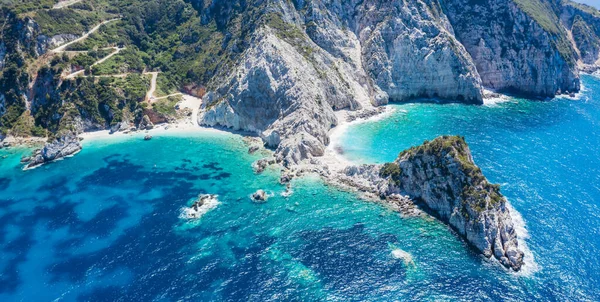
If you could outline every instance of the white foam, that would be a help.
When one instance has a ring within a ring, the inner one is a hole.
[[[188,220],[193,219],[198,219],[211,210],[217,207],[220,203],[218,200],[216,195],[212,195],[211,197],[205,199],[203,204],[196,210],[191,207],[183,207],[179,216],[179,218]],[[199,196],[199,199],[203,197]]]
[[[517,238],[519,247],[524,253],[524,263],[520,271],[515,274],[528,277],[531,276],[536,272],[540,270],[539,265],[535,261],[533,253],[529,248],[527,244],[526,239],[530,238],[529,232],[526,228],[526,224],[523,218],[519,212],[514,209],[508,200],[507,201],[506,205],[510,213],[511,217],[513,221],[514,227],[517,234]]]
[[[412,255],[409,253],[388,242],[388,247],[392,249],[391,254],[395,259],[399,259],[404,261],[405,265],[410,266],[408,265],[415,266]]]
[[[485,92],[487,94],[495,94],[499,95],[497,97],[485,98],[483,100],[483,105],[489,107],[493,107],[498,105],[499,104],[508,102],[512,100],[513,100],[510,96],[498,93],[491,90],[486,89]]]

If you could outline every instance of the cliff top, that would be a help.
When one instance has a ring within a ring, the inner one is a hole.
[[[468,205],[476,213],[480,213],[485,210],[495,207],[503,200],[499,185],[489,183],[478,166],[474,162],[469,148],[464,138],[460,136],[442,136],[430,141],[425,141],[423,145],[412,147],[402,152],[394,163],[385,164],[380,171],[381,177],[390,177],[398,186],[402,181],[402,177],[405,172],[402,167],[402,162],[416,163],[427,170],[436,169],[440,169],[441,173],[425,173],[428,177],[430,181],[438,177],[443,177],[450,176],[456,179],[460,180],[462,191],[460,195],[454,197],[459,198],[464,206]],[[464,211],[467,215],[466,207],[465,206]],[[448,167],[456,167],[451,169]]]

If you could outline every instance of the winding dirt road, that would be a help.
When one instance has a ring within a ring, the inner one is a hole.
[[[80,2],[83,0],[62,0],[64,1],[60,1],[54,5],[52,9],[59,9],[67,7]]]
[[[111,58],[113,56],[117,54],[122,50],[126,49],[125,47],[121,48],[115,47],[111,47],[106,49],[112,49],[116,50],[114,51],[108,55],[101,59],[93,63],[90,67],[100,64]],[[85,71],[86,70],[80,70],[78,71],[70,74],[65,77],[67,79],[72,79],[78,76],[80,76],[84,75]],[[83,52],[80,53],[87,53],[87,51]]]
[[[108,23],[118,20],[120,20],[120,18],[113,18],[115,19],[111,19],[104,21],[93,28],[80,37],[74,40],[64,44],[50,51],[51,52],[57,53],[64,52],[67,47],[73,44],[81,41],[86,39],[89,35],[95,32],[102,26]]]

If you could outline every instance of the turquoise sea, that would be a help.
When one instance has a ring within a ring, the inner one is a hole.
[[[401,150],[443,134],[460,134],[469,142],[475,159],[491,182],[501,183],[503,192],[524,219],[529,236],[525,239],[534,258],[524,273],[512,273],[481,257],[444,225],[430,218],[404,218],[380,205],[359,200],[353,194],[338,191],[313,176],[295,180],[290,198],[280,196],[286,189],[278,183],[277,169],[256,176],[250,164],[261,155],[247,155],[247,148],[238,135],[210,133],[157,135],[152,141],[143,141],[143,135],[84,141],[84,150],[77,156],[30,171],[21,171],[18,159],[28,151],[23,149],[0,150],[0,301],[211,301],[373,301],[412,300],[517,301],[528,300],[561,301],[600,300],[600,79],[583,76],[585,91],[579,100],[557,99],[545,102],[518,99],[482,106],[423,104],[392,105],[395,112],[379,121],[352,125],[342,138],[345,155],[355,163],[391,161]],[[180,209],[202,193],[218,194],[220,204],[193,224],[179,218]],[[253,203],[248,196],[258,189],[264,189],[273,195],[265,204]],[[391,254],[398,248],[411,254],[415,264],[407,264]]]

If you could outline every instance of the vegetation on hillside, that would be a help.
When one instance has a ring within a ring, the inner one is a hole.
[[[51,37],[60,34],[67,34],[80,35],[104,20],[110,19],[113,15],[102,12],[76,10],[69,8],[63,9],[41,10],[35,12],[33,19],[38,24],[42,34]]]
[[[573,23],[571,30],[573,37],[574,41],[576,42],[581,53],[581,56],[584,62],[589,63],[594,63],[598,58],[598,52],[600,52],[600,44],[598,36],[594,32],[590,27],[580,16],[576,16]]]
[[[553,38],[553,42],[561,55],[569,65],[574,65],[576,61],[573,48],[568,38],[565,30],[561,24],[559,18],[554,12],[550,3],[542,0],[513,0],[519,8],[532,18],[546,31],[551,34]]]
[[[432,169],[435,167],[442,169],[448,169],[446,164],[440,164],[448,158],[459,165],[459,172],[463,173],[466,178],[464,184],[464,188],[459,196],[454,196],[451,189],[444,188],[436,188],[440,190],[445,190],[447,195],[451,198],[456,197],[460,197],[463,207],[463,214],[468,217],[467,207],[473,209],[477,212],[483,211],[490,207],[495,205],[503,199],[498,185],[490,184],[483,175],[482,171],[474,163],[471,158],[470,151],[463,137],[457,136],[444,136],[436,138],[432,141],[425,141],[422,145],[411,148],[400,153],[399,158],[400,161],[407,161],[425,165],[425,169]],[[403,172],[398,163],[389,163],[384,165],[380,171],[381,177],[389,177],[396,185],[400,185]],[[428,166],[432,161],[434,166]],[[451,173],[447,171],[445,173]]]
[[[53,7],[53,5],[58,1],[54,0],[0,0],[0,8],[3,7],[9,9],[17,14],[27,13],[27,12],[45,9],[49,9]]]

